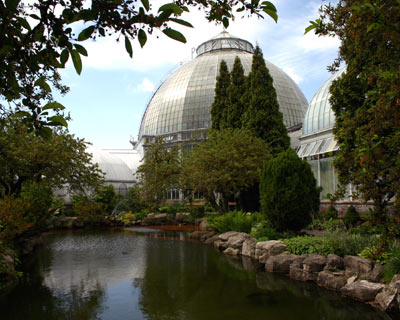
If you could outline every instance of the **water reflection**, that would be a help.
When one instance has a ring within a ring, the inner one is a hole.
[[[263,272],[251,260],[227,256],[202,244],[178,240],[187,238],[185,233],[141,228],[130,228],[124,230],[89,232],[60,233],[47,237],[46,244],[40,249],[20,285],[6,295],[0,296],[1,319],[35,320],[40,319],[71,319],[78,320],[101,319],[105,320],[136,319],[249,319],[263,318],[272,319],[392,319],[387,315],[373,309],[367,305],[344,299],[336,293],[311,284],[294,281],[286,277]]]

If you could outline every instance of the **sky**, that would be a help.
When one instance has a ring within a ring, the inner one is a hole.
[[[88,57],[83,59],[83,69],[81,75],[77,75],[71,62],[61,72],[63,83],[72,89],[67,95],[56,99],[66,107],[72,119],[69,123],[70,132],[91,143],[97,148],[103,149],[132,148],[129,142],[131,138],[137,139],[142,116],[153,93],[166,77],[184,63],[194,58],[193,50],[199,45],[222,31],[222,26],[207,22],[203,13],[195,8],[181,18],[191,22],[194,29],[177,25],[173,27],[182,32],[188,40],[186,44],[175,41],[165,36],[161,31],[157,30],[150,36],[144,48],[140,48],[139,43],[134,41],[132,58],[126,53],[123,41],[119,44],[113,37],[87,41],[83,43],[88,52]],[[233,35],[249,41],[254,45],[258,43],[264,53],[264,58],[282,69],[295,81],[309,101],[320,87],[331,75],[325,68],[336,58],[340,42],[336,38],[316,36],[311,32],[304,36],[304,29],[309,25],[309,21],[318,18],[318,8],[327,2],[320,0],[273,0],[278,12],[278,24],[268,17],[264,19],[236,17],[235,21],[231,22],[227,31]],[[155,9],[168,1],[150,1]]]

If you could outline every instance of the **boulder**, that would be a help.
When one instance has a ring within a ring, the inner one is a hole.
[[[222,240],[218,240],[213,243],[214,247],[220,250],[224,250],[228,248],[227,242]]]
[[[395,275],[389,285],[384,288],[381,292],[377,294],[374,303],[378,308],[384,311],[399,311],[400,301],[399,293],[400,289],[400,275]]]
[[[321,286],[334,290],[340,290],[345,286],[347,282],[347,278],[344,273],[336,272],[323,271],[318,273],[317,282],[318,285]]]
[[[231,248],[233,247],[229,247],[223,251],[225,252],[223,253],[230,255],[235,255],[235,256],[239,255],[240,250],[239,249]]]
[[[249,234],[240,232],[242,233],[238,233],[235,235],[230,236],[227,241],[228,245],[228,247],[231,247],[237,249],[242,249],[243,242],[248,239],[252,238]]]
[[[276,272],[281,273],[288,274],[290,270],[290,265],[297,260],[301,259],[301,257],[293,254],[287,254],[283,253],[278,255],[270,256],[267,260],[265,266],[266,270],[269,272]]]
[[[369,276],[368,280],[372,282],[382,282],[383,278],[383,276],[384,266],[378,263],[376,263],[370,275]]]
[[[313,260],[319,259],[318,255],[311,255],[307,254],[307,255],[298,256],[294,262],[290,265],[289,274],[290,277],[296,280],[305,281],[310,281],[317,282],[318,272],[313,270],[315,270],[318,268],[314,264]],[[306,266],[305,262],[308,258]]]
[[[223,233],[219,235],[219,239],[224,241],[228,241],[229,238],[238,234],[239,234],[239,232],[233,231],[229,231],[224,233]]]
[[[319,272],[323,270],[325,266],[326,262],[326,258],[320,255],[314,254],[307,254],[304,259],[302,263],[303,265],[303,270],[309,272]]]
[[[344,259],[344,264],[346,273],[351,274],[355,274],[359,276],[359,277],[368,278],[371,273],[373,269],[373,262],[367,259],[359,257],[360,256],[346,256]]]
[[[242,249],[242,250],[241,254],[246,257],[250,257],[253,258],[255,257],[255,253],[256,247],[257,242],[255,238],[252,237],[247,239],[243,242]]]
[[[273,240],[269,240],[271,241],[266,241],[258,242],[256,246],[255,254],[255,258],[261,263],[266,263],[266,262],[270,256],[273,256],[278,255],[282,253],[286,250],[286,244],[281,241]]]
[[[331,271],[345,270],[344,269],[344,263],[343,258],[340,257],[340,256],[333,254],[329,254],[327,257],[325,269]]]
[[[362,281],[357,281],[350,284],[346,284],[341,290],[342,294],[347,297],[350,297],[357,300],[365,302],[374,301],[378,293],[382,291],[386,287],[383,284],[373,283],[366,280],[360,280]]]
[[[185,222],[186,220],[190,215],[190,213],[186,212],[178,212],[180,213],[176,213],[175,218],[176,221],[179,222]]]
[[[204,241],[204,243],[208,245],[212,245],[217,241],[219,240],[219,234],[218,236],[217,234],[213,236]]]

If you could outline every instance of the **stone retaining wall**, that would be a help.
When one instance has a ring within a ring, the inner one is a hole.
[[[286,252],[286,244],[281,241],[274,240],[259,242],[248,234],[232,231],[217,235],[216,233],[209,231],[195,231],[190,234],[191,238],[213,246],[228,255],[240,255],[251,258],[259,262],[266,271],[284,274],[296,280],[314,283],[332,290],[340,291],[343,296],[371,304],[384,311],[400,311],[400,275],[395,275],[389,285],[383,284],[383,266],[358,256],[347,256],[343,258],[333,254],[326,257],[316,254],[294,255]]]

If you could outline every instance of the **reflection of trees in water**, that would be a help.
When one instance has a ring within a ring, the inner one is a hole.
[[[285,276],[265,272],[261,270],[250,260],[222,255],[210,247],[186,243],[176,246],[172,245],[167,241],[156,241],[149,249],[146,260],[146,270],[143,279],[135,279],[134,286],[140,287],[141,291],[140,303],[142,312],[150,319],[217,319],[227,318],[240,319],[257,319],[255,318],[308,320],[317,319],[378,319],[392,319],[386,314],[373,310],[370,306],[360,303],[343,299],[337,292],[330,291],[312,284],[295,281]]]

